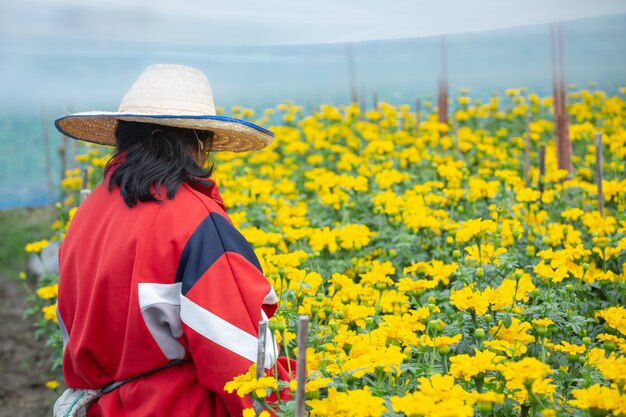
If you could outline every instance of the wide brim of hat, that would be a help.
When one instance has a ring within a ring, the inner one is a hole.
[[[158,124],[168,126],[201,130],[208,130],[214,132],[214,137],[210,151],[223,151],[242,152],[256,150],[266,147],[271,143],[274,137],[274,133],[253,123],[243,120],[226,116],[212,115],[167,115],[139,114],[112,112],[84,112],[67,115],[55,120],[55,127],[63,134],[74,139],[110,146],[116,146],[115,131],[119,120]]]

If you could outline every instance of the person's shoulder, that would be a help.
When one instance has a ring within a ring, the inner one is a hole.
[[[182,183],[179,189],[176,193],[174,199],[162,201],[159,209],[158,218],[159,223],[166,228],[168,224],[179,228],[194,229],[199,224],[212,214],[228,218],[223,207],[208,194],[187,183]]]

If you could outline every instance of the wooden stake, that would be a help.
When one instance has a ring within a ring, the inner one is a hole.
[[[91,191],[91,190],[86,188],[80,190],[80,203],[81,203],[90,195]]]
[[[50,145],[47,122],[47,116],[45,107],[41,107],[41,120],[42,130],[44,145],[46,177],[47,177],[48,193],[48,202],[50,203],[52,199],[52,195],[51,194],[54,187],[53,183],[52,174],[52,168],[50,152]]]
[[[67,145],[67,137],[64,135],[62,135],[62,143],[60,147],[59,145],[58,151],[60,162],[61,179],[64,179],[66,177],[67,163],[66,153]]]
[[[308,331],[309,317],[305,315],[300,315],[298,319],[297,340],[298,354],[296,372],[297,385],[296,392],[296,400],[295,417],[306,417],[305,404],[305,400],[306,368],[306,353],[308,342]]]
[[[526,188],[530,187],[530,175],[529,173],[530,169],[530,146],[531,146],[530,142],[529,127],[531,115],[530,112],[526,112],[525,129],[525,149],[524,172],[524,179]]]
[[[86,168],[82,170],[81,186],[80,195],[80,203],[82,203],[89,195],[91,191],[88,187],[88,172]]]
[[[604,200],[602,183],[603,179],[602,160],[603,160],[602,147],[602,136],[600,132],[596,132],[594,139],[595,148],[596,154],[596,177],[598,196],[598,208],[600,213],[604,218]]]
[[[542,194],[543,190],[543,185],[542,178],[545,174],[545,145],[541,145],[540,147],[539,154],[539,173],[537,183],[537,187]]]
[[[448,96],[447,53],[447,49],[445,36],[441,35],[440,40],[440,77],[438,85],[438,121],[442,123],[448,123]]]
[[[374,110],[378,109],[378,95],[376,91],[374,92],[373,93],[373,106]]]
[[[258,332],[257,360],[256,363],[256,377],[257,379],[261,378],[265,376],[265,365],[266,347],[267,333],[268,321],[266,320],[259,321]],[[263,410],[263,406],[256,400],[254,400],[253,405],[255,411],[258,416]]]
[[[421,103],[420,99],[417,99],[416,102],[416,136],[419,136],[419,132],[421,120]]]
[[[354,48],[352,43],[347,43],[347,57],[348,61],[350,82],[351,90],[351,103],[359,103],[358,96],[358,92],[356,78],[356,72],[354,52]]]

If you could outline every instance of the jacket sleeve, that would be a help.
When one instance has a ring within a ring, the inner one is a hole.
[[[253,249],[240,232],[233,226],[228,218],[214,212],[208,215],[196,229],[187,242],[181,255],[175,280],[181,283],[181,306],[180,313],[184,334],[201,382],[210,390],[222,396],[231,415],[241,415],[243,408],[251,406],[250,398],[239,398],[236,393],[228,394],[223,389],[224,385],[238,375],[246,373],[257,357],[258,335],[258,322],[273,315],[277,307],[276,294],[263,272]],[[268,330],[265,363],[266,371],[274,365],[278,351]]]

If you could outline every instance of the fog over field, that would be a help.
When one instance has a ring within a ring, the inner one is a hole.
[[[300,103],[345,103],[351,98],[348,64],[348,44],[328,44],[253,46],[203,46],[195,44],[182,44],[80,39],[58,36],[4,34],[0,37],[0,76],[3,86],[0,96],[0,109],[25,111],[44,105],[57,109],[115,109],[122,95],[146,65],[154,63],[179,63],[197,67],[206,72],[213,85],[217,105],[228,106],[239,104],[259,109],[290,99]],[[550,69],[549,24],[524,27],[447,35],[450,89],[453,93],[461,87],[469,87],[474,95],[488,95],[493,91],[522,85],[547,95],[551,87]],[[434,96],[439,72],[439,36],[406,39],[358,42],[351,44],[355,62],[355,76],[360,95],[370,102],[372,93],[376,92],[379,98],[394,103],[413,103],[416,98]],[[564,23],[566,73],[568,82],[583,85],[594,80],[607,89],[626,82],[626,14],[583,19]]]
[[[60,166],[56,151],[61,139],[51,123],[53,119],[69,111],[116,110],[124,93],[147,65],[155,63],[178,63],[200,68],[207,74],[213,86],[216,104],[228,110],[233,105],[241,105],[259,110],[270,107],[289,99],[309,110],[322,103],[343,104],[350,102],[351,86],[348,56],[353,53],[355,68],[354,74],[360,102],[372,106],[373,97],[396,104],[414,104],[416,99],[434,99],[439,76],[440,36],[331,44],[273,45],[239,46],[235,45],[205,46],[196,43],[132,40],[81,38],[70,34],[12,33],[0,30],[0,189],[0,207],[49,203],[58,194],[46,184],[46,165],[42,142],[44,126],[50,137],[52,184],[59,184]],[[528,26],[446,35],[450,94],[455,97],[461,87],[470,88],[470,96],[486,98],[494,92],[522,86],[546,96],[551,94],[550,24]],[[582,88],[593,82],[610,94],[626,84],[626,13],[563,22],[567,82]]]

